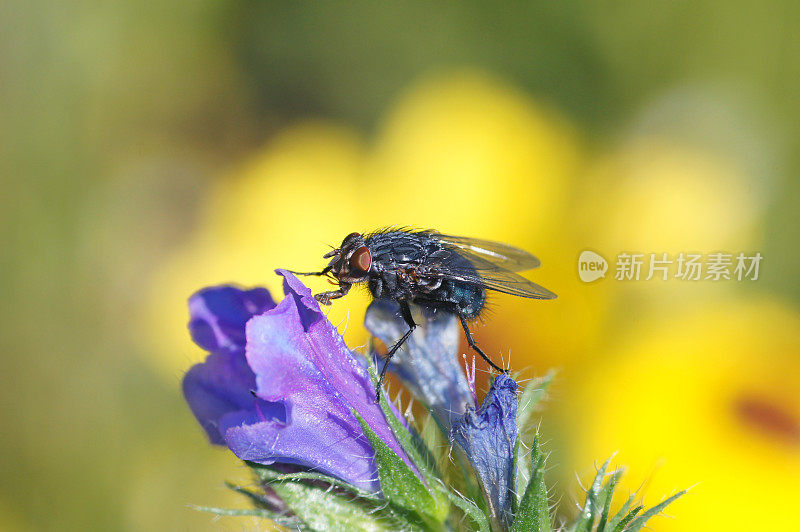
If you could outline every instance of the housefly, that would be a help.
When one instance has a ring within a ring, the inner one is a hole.
[[[395,300],[399,305],[401,314],[409,329],[387,352],[376,390],[377,398],[390,359],[410,336],[416,327],[409,305],[412,303],[429,310],[453,313],[459,318],[469,345],[494,369],[503,372],[475,343],[467,322],[478,317],[484,309],[488,290],[533,299],[553,299],[557,295],[515,273],[539,267],[540,263],[536,257],[526,251],[501,243],[472,238],[445,235],[433,230],[384,229],[368,234],[352,233],[345,237],[341,245],[323,256],[331,261],[319,272],[296,273],[300,275],[328,276],[339,287],[335,290],[319,293],[314,296],[317,301],[325,305],[347,294],[354,284],[366,283],[373,298]]]

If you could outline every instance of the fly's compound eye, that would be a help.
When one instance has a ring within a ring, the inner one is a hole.
[[[367,274],[371,267],[372,258],[369,250],[366,246],[362,246],[355,251],[351,256],[349,262],[353,272],[363,275]]]

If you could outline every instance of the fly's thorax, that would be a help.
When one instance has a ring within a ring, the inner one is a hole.
[[[372,253],[373,261],[383,266],[384,270],[390,270],[403,265],[425,263],[432,252],[442,247],[428,235],[424,233],[403,231],[385,231],[374,233],[365,237],[365,241]]]

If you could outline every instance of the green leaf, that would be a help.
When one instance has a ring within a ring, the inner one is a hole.
[[[382,392],[379,402],[382,411],[396,438],[407,455],[419,470],[427,482],[431,483],[441,476],[436,467],[433,455],[419,436],[404,425],[391,408],[385,394]],[[377,385],[378,379],[377,371],[373,361],[368,356],[368,370],[374,385]]]
[[[385,393],[382,392],[379,403],[384,415],[394,434],[406,454],[417,469],[430,489],[430,493],[434,500],[436,508],[448,508],[448,496],[441,480],[442,476],[436,464],[435,458],[421,437],[414,431],[408,427],[399,419],[390,406]],[[377,386],[378,378],[377,370],[372,359],[368,357],[368,370],[373,383]]]
[[[626,501],[617,513],[612,517],[608,521],[605,528],[611,531],[616,531],[619,524],[623,518],[632,506],[636,497],[636,493],[630,495]]]
[[[449,501],[461,510],[475,523],[477,532],[490,532],[490,529],[487,517],[475,503],[465,498],[459,494],[447,491]]]
[[[614,530],[614,532],[623,532],[627,526],[644,507],[640,505],[632,509],[624,518],[623,517]]]
[[[545,376],[534,379],[527,384],[519,399],[519,403],[516,420],[518,428],[523,431],[536,408],[544,397],[556,373],[554,370],[550,370]]]
[[[274,491],[277,496],[281,498],[304,525],[313,530],[362,530],[366,531],[389,530],[410,526],[405,515],[400,515],[391,508],[387,507],[384,500],[368,493],[366,498],[356,495],[355,491],[363,491],[348,484],[323,474],[304,472],[282,474],[270,467],[248,462],[264,485]],[[266,504],[262,495],[243,487],[231,486],[235,490],[250,498],[258,505]],[[308,483],[303,481],[324,481],[323,485]],[[268,517],[280,523],[273,515]],[[331,486],[339,488],[331,490]],[[297,528],[296,524],[291,528]]]
[[[191,509],[216,514],[214,515],[225,516],[240,517],[244,516],[257,517],[270,520],[282,526],[289,528],[297,529],[299,522],[297,519],[282,516],[268,510],[260,508],[236,509],[229,509],[205,506],[190,505]]]
[[[511,504],[511,511],[512,515],[516,514],[524,491],[530,479],[530,473],[526,467],[520,467],[520,463],[524,458],[524,448],[521,441],[521,438],[517,437],[514,450],[511,470],[512,474],[511,485],[512,483]],[[525,478],[521,480],[518,476],[524,472]],[[525,487],[520,487],[523,483]]]
[[[393,530],[398,526],[392,515],[377,511],[376,507],[364,504],[357,499],[340,495],[333,490],[328,490],[294,481],[277,481],[269,485],[300,520],[313,530],[370,531]]]
[[[361,425],[362,429],[375,453],[375,459],[381,486],[384,495],[389,502],[418,516],[427,524],[444,522],[449,512],[449,505],[445,494],[444,501],[438,496],[434,496],[433,491],[441,491],[434,487],[430,490],[409,466],[384,442],[375,433],[358,413],[352,412]]]
[[[444,450],[448,447],[443,438],[443,431],[436,419],[429,411],[422,424],[422,428],[420,432],[420,438],[425,447],[430,450],[439,450],[438,456],[432,456],[435,461],[443,459],[445,454]]]
[[[548,499],[544,476],[544,468],[545,458],[539,447],[538,437],[535,437],[532,445],[531,456],[531,477],[521,501],[511,528],[513,532],[533,531],[538,532],[549,532],[551,528]]]
[[[554,377],[555,371],[551,370],[543,377],[534,379],[528,383],[520,397],[516,421],[519,429],[519,435],[515,452],[515,461],[514,468],[515,482],[514,482],[516,498],[514,502],[519,503],[527,488],[530,478],[530,469],[526,460],[521,458],[525,451],[525,445],[528,441],[526,429],[532,415],[538,405],[545,396],[546,392]]]
[[[252,516],[270,518],[270,512],[262,509],[230,509],[214,507],[193,505],[188,505],[193,509],[199,511],[211,513],[224,516]]]
[[[588,532],[592,530],[595,520],[601,512],[602,502],[600,499],[600,495],[603,485],[603,481],[608,467],[613,456],[611,456],[602,465],[598,470],[592,484],[586,494],[586,498],[584,506],[581,513],[573,524],[568,530],[578,532]]]
[[[263,480],[275,481],[286,480],[313,480],[322,481],[343,490],[348,491],[361,498],[371,500],[382,500],[378,496],[344,481],[321,473],[307,472],[301,472],[278,474],[273,471],[272,474],[266,474],[262,471],[267,468],[261,467],[262,468],[252,467]]]
[[[531,468],[525,466],[526,460],[524,459],[525,451],[525,447],[522,441],[522,438],[518,437],[515,447],[514,458],[514,462],[512,465],[512,471],[514,475],[513,485],[515,486],[515,492],[512,501],[512,508],[515,513],[521,502],[522,498],[526,491],[530,481],[531,475]]]
[[[451,488],[456,490],[463,494],[465,498],[472,501],[478,505],[482,512],[489,512],[483,493],[473,469],[466,455],[460,447],[455,447],[449,446],[449,462],[453,465],[447,471],[448,475],[447,479]]]
[[[642,528],[650,518],[657,515],[662,512],[664,508],[686,493],[686,489],[679,492],[666,499],[657,505],[649,509],[630,523],[630,525],[624,530],[627,532],[636,532]]]
[[[624,469],[619,469],[613,473],[600,492],[599,501],[603,508],[597,528],[597,532],[604,532],[607,525],[610,508],[616,486],[620,479],[624,473]]]

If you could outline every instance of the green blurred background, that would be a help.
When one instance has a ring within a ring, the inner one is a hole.
[[[187,504],[243,505],[223,488],[224,479],[248,478],[227,452],[210,448],[179,394],[181,374],[204,355],[190,344],[185,329],[185,298],[202,285],[229,281],[277,288],[273,268],[315,269],[322,253],[351,231],[401,223],[511,242],[539,254],[544,264],[532,277],[561,296],[553,304],[498,298],[477,334],[483,345],[529,376],[561,368],[543,423],[561,512],[573,513],[579,482],[593,472],[592,463],[617,450],[616,462],[630,465],[629,482],[651,501],[690,485],[695,489],[651,525],[654,530],[791,529],[796,521],[790,509],[800,495],[800,282],[800,203],[800,75],[800,6],[795,2],[539,2],[522,5],[391,3],[321,4],[144,0],[139,2],[4,2],[0,8],[0,307],[2,366],[0,373],[0,530],[229,530],[259,524],[194,512]],[[596,250],[612,263],[619,252],[761,252],[764,257],[759,281],[617,281],[579,282],[575,262],[582,249]],[[363,296],[353,295],[335,305],[330,314],[352,345],[364,345]]]

